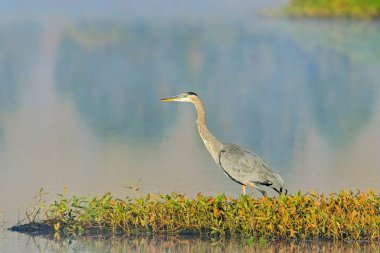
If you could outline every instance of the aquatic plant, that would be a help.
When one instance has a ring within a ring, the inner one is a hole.
[[[175,235],[188,234],[224,238],[241,238],[264,241],[274,239],[322,239],[345,240],[380,240],[380,195],[371,190],[364,192],[343,191],[337,194],[333,193],[326,195],[312,192],[305,194],[298,192],[297,194],[277,197],[266,197],[255,199],[248,195],[243,195],[236,199],[230,198],[223,194],[215,196],[204,196],[200,193],[194,198],[189,198],[184,195],[176,193],[168,194],[149,194],[143,197],[119,199],[108,193],[100,197],[81,197],[73,196],[69,198],[61,194],[55,202],[45,207],[44,216],[23,225],[14,227],[14,230],[22,230],[27,231],[31,227],[37,228],[41,226],[62,235],[82,235],[98,233],[133,235]]]
[[[380,18],[380,0],[333,0],[290,0],[288,4],[285,7],[285,12],[292,16],[301,17],[335,17],[358,18],[362,19],[375,18]]]

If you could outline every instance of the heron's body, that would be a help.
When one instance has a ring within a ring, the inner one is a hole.
[[[269,186],[279,193],[281,193],[284,187],[284,181],[280,175],[272,171],[265,161],[251,151],[235,144],[222,143],[216,139],[214,135],[207,128],[204,108],[200,99],[194,92],[187,92],[175,97],[162,99],[162,101],[168,101],[189,102],[194,104],[197,112],[197,124],[199,133],[206,147],[216,163],[219,164],[225,174],[234,181],[242,185],[244,195],[246,186],[256,187],[264,196],[266,193],[262,188],[262,186]]]

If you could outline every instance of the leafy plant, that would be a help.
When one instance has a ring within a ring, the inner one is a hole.
[[[84,235],[96,233],[135,235],[143,234],[148,235],[170,235],[191,234],[222,238],[244,238],[249,245],[255,238],[260,244],[264,244],[270,239],[322,239],[345,240],[380,240],[380,196],[372,190],[365,192],[344,191],[326,195],[313,192],[305,194],[299,192],[293,195],[255,199],[247,195],[243,195],[236,199],[230,198],[223,194],[215,196],[206,196],[199,194],[194,198],[189,198],[184,195],[176,193],[166,194],[149,194],[144,197],[119,199],[107,193],[100,197],[80,197],[74,196],[67,198],[65,194],[58,195],[58,199],[44,209],[45,213],[39,222],[51,227],[53,231],[68,235]]]

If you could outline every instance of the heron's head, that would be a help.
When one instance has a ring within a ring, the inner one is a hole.
[[[186,92],[179,95],[172,97],[166,98],[162,98],[161,101],[164,102],[169,102],[173,101],[180,102],[194,102],[192,101],[198,97],[198,95],[196,93],[192,92]]]

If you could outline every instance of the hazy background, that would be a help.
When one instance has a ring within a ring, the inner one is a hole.
[[[8,226],[13,225],[33,203],[34,193],[44,186],[52,200],[66,185],[72,195],[99,195],[109,191],[120,197],[151,192],[168,193],[174,191],[192,195],[198,192],[209,194],[223,192],[232,197],[241,193],[240,186],[227,178],[213,161],[199,137],[195,124],[195,112],[190,104],[161,103],[160,98],[188,91],[197,92],[204,101],[209,128],[220,140],[240,144],[255,151],[283,176],[290,192],[315,190],[321,192],[375,188],[378,192],[380,183],[380,108],[379,99],[380,85],[380,21],[314,20],[275,18],[267,14],[279,8],[284,1],[218,1],[217,5],[212,1],[73,1],[55,2],[47,1],[0,1],[0,213]],[[136,194],[126,186],[139,186]],[[257,192],[248,191],[259,197]]]

